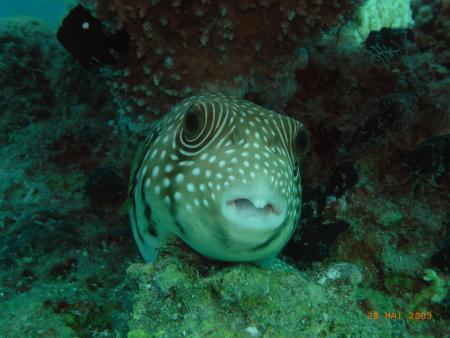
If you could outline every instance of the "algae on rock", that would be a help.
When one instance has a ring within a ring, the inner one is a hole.
[[[133,309],[129,323],[129,337],[173,337],[177,336],[196,337],[305,337],[326,337],[338,333],[347,336],[388,336],[399,329],[397,336],[402,336],[400,324],[393,327],[389,321],[371,321],[363,311],[358,307],[355,295],[356,285],[350,286],[346,283],[329,283],[319,282],[318,278],[298,272],[274,271],[247,264],[215,264],[205,261],[194,253],[180,255],[163,254],[154,264],[132,264],[128,270],[128,283],[137,289]]]

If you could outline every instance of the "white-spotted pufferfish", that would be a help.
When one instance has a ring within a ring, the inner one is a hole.
[[[132,171],[129,190],[131,201],[130,216],[133,235],[141,253],[146,261],[153,261],[156,257],[156,245],[169,233],[174,233],[197,252],[212,259],[227,261],[255,262],[265,265],[275,258],[291,237],[300,219],[301,201],[301,182],[299,165],[309,146],[309,135],[302,123],[264,108],[245,100],[221,94],[204,94],[187,98],[175,106],[153,126],[145,142],[136,156]]]

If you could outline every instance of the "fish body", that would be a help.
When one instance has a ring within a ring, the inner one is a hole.
[[[127,53],[129,48],[129,35],[123,30],[109,36],[104,32],[101,21],[93,16],[82,6],[79,5],[73,8],[64,19],[57,32],[57,38],[62,45],[78,60],[83,67],[90,68],[95,63],[101,63],[111,65],[117,62],[115,58],[111,53],[111,50],[115,50],[123,55]]]
[[[309,147],[309,135],[302,123],[271,111],[245,100],[221,94],[203,94],[187,98],[175,106],[153,126],[135,160],[131,175],[129,191],[131,199],[130,218],[133,235],[141,253],[146,261],[153,261],[156,257],[155,247],[168,233],[174,233],[196,251],[205,256],[216,260],[262,262],[275,258],[291,237],[300,219],[301,193],[300,162]]]

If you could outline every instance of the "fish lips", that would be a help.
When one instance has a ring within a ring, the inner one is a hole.
[[[224,192],[221,203],[221,208],[223,216],[238,227],[249,230],[253,229],[258,231],[265,230],[274,230],[283,224],[286,218],[287,212],[287,202],[283,196],[276,192],[276,190],[263,186],[256,186],[254,187],[244,187],[234,188]]]

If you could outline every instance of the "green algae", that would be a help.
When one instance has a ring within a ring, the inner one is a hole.
[[[204,270],[205,262],[199,264],[194,255],[187,258],[164,255],[154,264],[132,264],[128,269],[128,283],[137,291],[129,324],[129,337],[174,337],[178,336],[197,337],[327,337],[337,333],[347,336],[386,336],[395,331],[400,338],[402,332],[387,321],[369,321],[365,312],[359,306],[355,296],[356,284],[350,287],[345,283],[336,283],[318,282],[318,278],[298,272],[275,271],[250,265],[240,264],[224,267],[212,265],[209,269]]]

